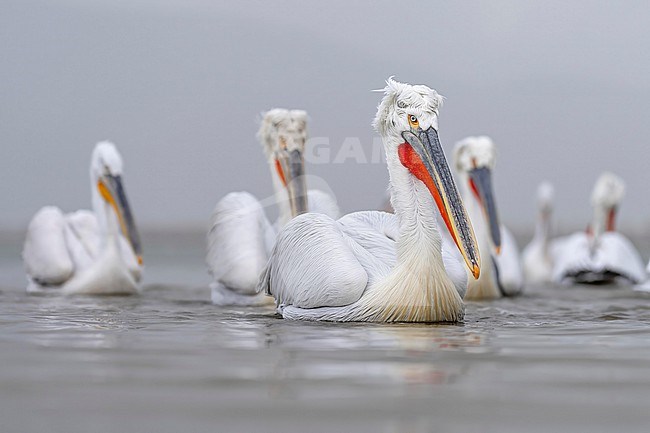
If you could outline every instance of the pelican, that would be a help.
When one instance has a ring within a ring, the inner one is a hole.
[[[365,211],[349,214],[337,220],[321,214],[303,214],[290,221],[280,233],[257,288],[275,297],[277,310],[284,318],[321,321],[426,322],[458,322],[464,318],[463,295],[467,285],[467,277],[461,262],[442,248],[442,240],[436,224],[436,212],[440,212],[465,262],[477,279],[480,272],[480,259],[472,228],[452,177],[438,137],[438,111],[443,99],[436,91],[426,86],[400,83],[389,78],[373,124],[382,137],[390,178],[391,203],[396,214],[377,211]]]
[[[518,248],[513,236],[505,226],[500,224],[492,184],[492,174],[495,164],[496,156],[495,145],[489,137],[480,136],[476,137],[468,137],[456,144],[454,151],[455,163],[467,212],[476,229],[476,233],[481,256],[486,260],[490,258],[487,265],[483,266],[480,278],[469,282],[465,300],[495,299],[504,296],[514,296],[521,292],[523,285],[523,273],[520,261]]]
[[[142,260],[140,240],[122,181],[123,169],[122,157],[111,142],[101,142],[96,145],[92,155],[90,171],[93,211],[83,210],[65,214],[58,207],[46,206],[38,211],[29,224],[23,251],[23,256],[28,282],[27,292],[45,292],[56,289],[65,294],[132,294],[138,291],[142,268]]]
[[[621,178],[609,172],[604,172],[599,178],[594,187],[591,198],[593,213],[592,221],[586,232],[578,232],[563,239],[557,249],[553,274],[554,281],[562,283],[589,283],[598,284],[618,282],[636,284],[645,280],[646,276],[644,265],[638,253],[630,241],[615,229],[616,212],[624,196],[625,186]]]
[[[650,261],[649,261],[646,267],[646,277],[644,282],[635,286],[635,290],[647,292],[650,292]]]
[[[524,250],[522,255],[525,278],[528,283],[539,284],[548,283],[552,281],[553,262],[553,243],[550,239],[551,231],[551,222],[553,209],[554,191],[553,185],[549,182],[542,182],[537,189],[537,207],[538,213],[534,237]]]
[[[646,276],[645,281],[635,286],[634,289],[638,291],[649,292],[650,292],[650,261],[649,261],[646,267]]]
[[[309,211],[321,212],[334,218],[338,217],[339,211],[335,200],[327,193],[317,190],[306,191],[306,183],[304,175],[304,150],[307,137],[307,112],[300,110],[289,110],[276,108],[264,113],[257,136],[262,145],[270,167],[275,194],[271,204],[278,203],[279,217],[275,224],[271,224],[264,211],[264,206],[252,194],[245,192],[234,192],[227,195],[218,202],[212,214],[207,239],[207,265],[213,281],[210,285],[213,303],[219,305],[257,305],[269,302],[269,298],[256,292],[256,284],[274,243],[277,231],[296,215]]]

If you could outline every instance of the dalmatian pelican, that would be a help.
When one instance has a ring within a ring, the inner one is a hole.
[[[567,284],[575,283],[608,284],[613,283],[636,284],[643,282],[646,278],[644,264],[638,252],[629,240],[615,229],[616,215],[625,192],[624,180],[614,174],[605,171],[598,179],[591,194],[591,202],[593,209],[593,215],[591,223],[586,231],[578,232],[560,240],[557,249],[552,277],[555,282]]]
[[[132,294],[138,292],[142,269],[142,257],[140,240],[122,181],[123,169],[122,159],[114,144],[107,142],[101,142],[96,145],[92,155],[90,171],[93,211],[83,210],[65,214],[57,207],[47,206],[38,211],[29,224],[23,251],[23,256],[28,282],[27,292],[51,292],[57,290],[65,294]]]
[[[553,185],[549,182],[545,181],[538,186],[537,193],[537,218],[534,237],[523,251],[522,258],[526,282],[533,284],[539,284],[550,283],[552,280],[554,242],[550,239],[551,233],[554,193]]]
[[[467,277],[462,263],[444,249],[436,218],[438,211],[473,276],[478,279],[480,272],[480,258],[472,227],[450,171],[438,135],[438,116],[443,97],[427,86],[401,83],[389,78],[373,124],[382,137],[390,178],[391,201],[395,214],[378,211],[365,211],[349,214],[337,220],[321,214],[307,213],[294,218],[280,232],[257,289],[275,297],[277,310],[284,318],[320,321],[426,322],[458,322],[464,318],[463,296],[467,285]]]
[[[256,292],[257,281],[274,243],[277,231],[295,216],[305,212],[320,212],[335,218],[339,216],[339,209],[333,197],[319,190],[307,190],[304,172],[304,151],[307,138],[307,113],[302,110],[290,110],[277,108],[264,113],[257,136],[262,145],[269,164],[275,194],[274,199],[264,205],[278,204],[279,218],[273,225],[267,217],[262,203],[249,192],[231,192],[218,202],[212,214],[207,239],[207,267],[214,281],[210,284],[213,303],[217,305],[258,305],[270,302],[269,298]]]
[[[646,277],[645,281],[641,284],[638,284],[635,288],[635,290],[647,292],[650,292],[650,261],[649,261],[646,267]]]
[[[496,160],[496,149],[492,140],[487,136],[466,137],[455,145],[454,158],[464,201],[470,218],[475,228],[481,256],[489,262],[483,266],[480,278],[474,281],[470,280],[465,300],[483,300],[516,295],[520,293],[523,287],[523,273],[518,248],[514,237],[506,227],[500,223],[492,183],[492,175]]]

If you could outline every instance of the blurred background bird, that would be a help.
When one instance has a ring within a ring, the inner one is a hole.
[[[249,192],[231,192],[218,202],[212,214],[207,239],[207,266],[213,281],[210,285],[213,303],[221,305],[254,305],[269,302],[270,298],[258,293],[255,289],[259,275],[275,242],[277,231],[294,217],[307,211],[323,213],[337,219],[339,211],[335,198],[320,190],[307,190],[305,172],[304,151],[307,138],[307,113],[302,110],[290,110],[277,108],[264,113],[257,136],[262,145],[270,169],[274,194],[271,198],[260,201]],[[279,212],[278,218],[273,225],[265,213],[272,205],[277,205]]]

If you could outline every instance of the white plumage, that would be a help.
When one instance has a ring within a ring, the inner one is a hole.
[[[608,283],[625,282],[635,284],[644,281],[646,277],[644,265],[638,253],[630,241],[615,229],[615,219],[617,209],[624,196],[624,183],[622,179],[612,173],[603,173],[596,182],[591,199],[594,212],[591,224],[586,232],[579,232],[559,240],[555,249],[556,253],[553,274],[553,281],[569,284],[574,283]]]
[[[32,293],[57,289],[67,294],[129,294],[137,292],[142,271],[141,262],[140,241],[121,180],[122,170],[122,159],[114,145],[104,141],[96,146],[92,156],[90,172],[92,193],[93,211],[81,210],[66,215],[57,207],[47,206],[38,211],[29,224],[23,251],[23,257],[28,280],[27,290]]]
[[[209,271],[214,280],[211,286],[213,303],[220,305],[256,305],[271,301],[263,294],[258,294],[255,288],[260,274],[274,244],[277,231],[296,215],[306,211],[323,213],[334,218],[338,217],[339,211],[335,199],[327,193],[317,190],[305,191],[305,183],[303,154],[307,133],[307,113],[301,110],[274,109],[264,113],[258,136],[269,162],[275,193],[273,197],[262,202],[248,192],[231,192],[218,202],[212,214],[207,239],[208,246],[206,259]],[[279,216],[275,224],[271,224],[265,213],[265,207],[278,204]]]
[[[500,223],[492,185],[492,175],[496,160],[496,149],[492,140],[485,136],[466,138],[456,144],[454,154],[455,164],[464,201],[469,216],[475,229],[481,256],[484,261],[480,278],[469,282],[465,299],[477,300],[492,299],[504,296],[512,296],[520,293],[524,283],[523,272],[518,248],[514,237],[506,227]]]
[[[649,261],[646,267],[646,274],[645,279],[643,283],[636,286],[635,290],[641,291],[650,292],[650,261]]]
[[[552,276],[554,260],[554,243],[551,239],[551,230],[553,207],[554,193],[554,189],[551,183],[544,182],[539,185],[537,192],[537,218],[534,237],[522,252],[522,259],[524,268],[525,276],[527,283],[536,284],[548,283],[552,281]]]
[[[466,287],[467,277],[460,263],[443,248],[436,221],[436,198],[440,211],[444,213],[458,239],[457,246],[476,277],[479,272],[479,258],[472,231],[437,137],[437,119],[442,97],[426,86],[412,86],[389,79],[374,124],[383,139],[390,176],[391,201],[396,215],[374,211],[356,212],[335,220],[327,216],[309,213],[296,217],[281,230],[257,288],[275,297],[278,312],[288,319],[342,321],[429,322],[462,320],[464,312],[462,297]]]

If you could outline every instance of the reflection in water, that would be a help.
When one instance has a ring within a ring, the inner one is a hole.
[[[430,325],[363,325],[320,324],[309,327],[305,333],[299,329],[282,338],[270,339],[287,355],[279,360],[274,370],[277,377],[308,380],[339,380],[355,384],[370,383],[393,384],[437,384],[449,382],[451,377],[459,374],[461,370],[458,364],[444,367],[435,363],[436,357],[431,355],[439,351],[462,351],[479,348],[483,345],[485,338],[475,332],[465,330],[460,327],[441,327]],[[307,346],[314,350],[307,354],[300,353]]]
[[[3,431],[82,431],[79,426],[93,426],[92,431],[265,431],[269,421],[279,431],[355,431],[390,432],[461,431],[642,430],[649,420],[645,406],[650,394],[650,295],[625,288],[615,290],[582,288],[530,287],[522,298],[468,304],[464,325],[390,324],[342,324],[293,322],[280,319],[271,308],[217,308],[210,304],[207,286],[183,285],[149,285],[140,297],[95,298],[91,297],[26,296],[20,288],[0,287],[0,418]]]

